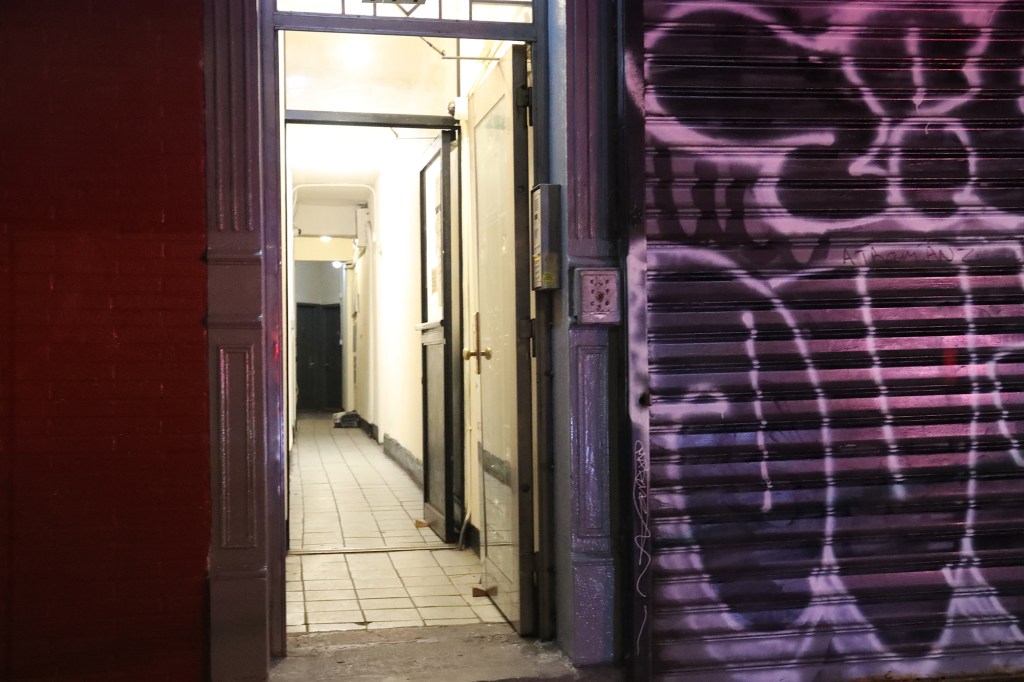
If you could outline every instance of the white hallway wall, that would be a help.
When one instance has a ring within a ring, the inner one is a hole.
[[[389,435],[421,462],[423,437],[422,376],[420,333],[415,328],[421,321],[419,172],[424,164],[430,139],[396,139],[381,155],[385,162],[378,176],[373,224],[373,237],[362,256],[357,259],[355,274],[358,290],[356,382],[357,409],[363,417],[377,425],[380,438]]]

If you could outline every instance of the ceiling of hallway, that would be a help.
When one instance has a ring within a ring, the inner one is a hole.
[[[429,115],[447,115],[449,103],[457,96],[457,61],[443,59],[439,51],[456,55],[456,41],[452,39],[344,34],[287,32],[285,36],[285,107],[289,109],[341,112]],[[435,136],[431,131],[321,125],[288,125],[286,154],[294,185],[335,183],[372,185],[390,146],[404,140]],[[340,190],[328,197],[329,191],[304,194],[303,201],[318,196],[322,200],[345,201],[346,191]]]
[[[401,147],[408,144],[422,145],[436,137],[437,132],[426,130],[394,129],[389,127],[367,127],[289,124],[286,128],[286,152],[291,173],[295,200],[324,205],[347,205],[365,202],[370,193],[367,187],[375,184],[382,163]]]
[[[502,46],[497,41],[403,36],[301,32],[284,32],[284,101],[286,109],[359,113],[380,113],[443,116],[449,114],[449,105],[456,97],[469,91],[489,63],[476,57],[491,57]],[[372,184],[376,178],[386,145],[409,138],[421,138],[431,132],[383,128],[356,128],[320,125],[316,126],[290,126],[287,152],[289,168],[294,184],[318,184],[336,182],[351,184]]]
[[[308,32],[284,32],[283,37],[283,96],[285,109],[364,114],[449,115],[449,106],[459,95],[468,92],[490,62],[475,57],[492,57],[501,45],[496,41]],[[409,159],[411,150],[423,150],[437,135],[437,131],[383,127],[288,124],[284,136],[286,163],[294,215],[330,215],[329,207],[350,207],[373,202],[373,188],[381,171],[392,159]],[[332,226],[320,223],[306,231],[316,234],[336,234]]]

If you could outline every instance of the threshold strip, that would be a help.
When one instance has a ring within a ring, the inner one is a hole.
[[[366,548],[350,548],[344,547],[320,549],[301,549],[289,550],[286,554],[290,556],[347,554],[370,553],[406,552],[413,551],[432,551],[452,549],[460,549],[457,543],[436,543],[427,545]]]

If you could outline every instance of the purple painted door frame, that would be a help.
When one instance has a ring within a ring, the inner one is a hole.
[[[618,585],[621,568],[615,540],[625,519],[618,515],[617,467],[621,464],[619,439],[623,397],[620,327],[581,322],[574,307],[573,282],[577,268],[619,268],[619,259],[610,183],[615,46],[611,3],[591,0],[569,0],[562,5],[565,15],[552,20],[553,26],[564,21],[565,82],[553,80],[552,107],[553,131],[565,130],[565,192],[566,222],[563,283],[556,315],[552,317],[555,366],[555,517],[567,525],[557,528],[557,591],[559,639],[576,665],[611,664],[619,655],[620,622],[624,607]],[[554,141],[552,149],[560,149],[560,140]]]
[[[208,169],[208,333],[211,385],[211,479],[213,523],[209,564],[209,631],[210,678],[216,682],[267,679],[271,655],[284,655],[283,500],[283,433],[280,346],[281,313],[279,233],[280,198],[278,192],[265,190],[279,186],[276,143],[276,115],[276,103],[274,34],[269,20],[273,0],[249,0],[229,3],[206,0],[206,74]]]
[[[280,214],[277,116],[276,47],[272,0],[229,3],[207,0],[207,74],[209,210],[209,335],[211,386],[211,476],[213,515],[210,558],[210,670],[214,681],[267,680],[270,657],[284,654],[283,420],[279,331],[282,327],[280,243],[276,228]],[[551,407],[541,406],[541,433],[552,433],[548,446],[555,471],[554,557],[560,642],[578,665],[610,663],[617,655],[623,605],[617,590],[619,565],[615,554],[618,432],[621,361],[616,352],[618,329],[571,321],[571,290],[569,286],[542,299],[540,319],[552,327],[536,337],[551,340],[552,372],[540,378],[542,397],[554,396]],[[606,46],[612,32],[611,3],[588,0],[551,0],[537,24],[555,48],[538,56],[544,65],[538,83],[547,89],[538,109],[541,126],[550,121],[552,130],[538,130],[552,169],[550,178],[537,177],[565,183],[567,216],[563,281],[570,282],[574,268],[619,265],[608,190],[611,86],[614,55]]]

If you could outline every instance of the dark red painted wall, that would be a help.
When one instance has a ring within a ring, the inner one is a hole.
[[[0,506],[0,586],[0,678],[87,680],[199,680],[204,668],[204,582],[210,533],[205,305],[204,137],[201,0],[4,1],[0,6]]]

